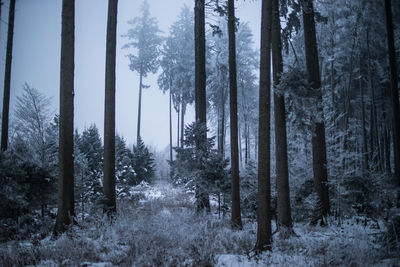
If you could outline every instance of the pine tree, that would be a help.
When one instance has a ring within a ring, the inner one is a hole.
[[[133,147],[132,166],[135,173],[135,181],[131,181],[132,184],[138,184],[143,181],[147,182],[151,182],[154,175],[154,160],[153,155],[148,149],[141,138],[139,138],[138,143]]]
[[[159,46],[162,40],[160,36],[156,18],[150,16],[149,10],[149,6],[146,0],[144,0],[141,7],[142,16],[134,18],[131,22],[130,20],[129,23],[132,27],[125,36],[131,41],[122,48],[128,48],[132,47],[137,50],[137,54],[129,54],[130,64],[129,66],[132,71],[138,71],[140,80],[139,85],[138,112],[137,131],[137,141],[139,141],[140,134],[141,118],[142,88],[149,87],[143,84],[143,77],[146,77],[150,73],[154,74],[157,70],[159,65]]]

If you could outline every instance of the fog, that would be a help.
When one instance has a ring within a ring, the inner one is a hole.
[[[46,95],[52,97],[53,108],[54,114],[58,113],[59,91],[59,80],[61,21],[61,0],[17,0],[16,7],[11,84],[11,102],[10,106],[11,118],[11,125],[16,96],[20,95],[24,82],[36,88]],[[94,123],[103,135],[104,103],[104,88],[107,0],[78,0],[75,6],[75,115],[75,127],[80,131]],[[126,0],[119,0],[118,17],[116,83],[116,131],[127,139],[128,143],[135,143],[136,136],[139,75],[129,69],[129,60],[126,56],[130,51],[121,48],[128,40],[121,36],[128,31],[129,26],[127,22],[140,14],[140,6],[142,1]],[[142,104],[142,120],[141,135],[146,143],[162,151],[169,143],[168,97],[157,87],[157,79],[158,73],[145,78],[144,83],[152,87],[143,91]],[[157,18],[159,26],[163,36],[167,35],[170,26],[176,19],[184,3],[192,9],[195,1],[181,0],[148,0],[151,15]],[[237,17],[242,21],[248,21],[254,35],[255,45],[259,48],[260,1],[237,2]],[[8,12],[8,1],[5,1],[2,10],[0,33],[0,76],[4,77],[5,54],[6,48]],[[193,120],[194,116],[193,108],[189,108],[186,118],[186,122]],[[173,119],[173,125],[176,126],[176,113]],[[3,95],[3,85],[0,94]],[[205,28],[210,31],[210,26]],[[175,135],[172,140],[177,140]]]

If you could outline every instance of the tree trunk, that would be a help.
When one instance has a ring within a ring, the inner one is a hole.
[[[270,190],[270,107],[271,109],[270,92],[271,85],[270,78],[271,72],[270,57],[271,33],[272,0],[262,0],[262,7],[261,29],[260,74],[259,97],[259,121],[258,176],[258,206],[257,229],[257,239],[255,247],[256,250],[270,250],[272,241],[271,225]]]
[[[391,174],[391,146],[390,135],[389,126],[387,125],[386,124],[385,131],[385,168],[387,174]]]
[[[219,141],[219,145],[218,150],[220,154],[224,157],[224,153],[225,135],[225,98],[226,100],[225,87],[223,86],[221,86],[221,107],[220,105],[221,113],[221,121],[220,128]]]
[[[400,185],[400,110],[399,103],[398,80],[396,62],[396,55],[395,51],[394,38],[392,17],[391,4],[391,0],[385,0],[385,6],[386,22],[387,34],[389,57],[391,76],[391,96],[392,100],[393,120],[393,130],[394,152],[394,157],[395,175],[397,178],[398,185]]]
[[[116,53],[117,16],[118,0],[109,0],[108,10],[107,33],[106,56],[106,67],[105,90],[105,111],[104,134],[104,177],[103,179],[104,193],[106,200],[104,210],[109,216],[116,212],[115,175],[115,90],[116,92],[115,83]]]
[[[196,121],[199,121],[201,123],[206,123],[206,79],[205,44],[205,4],[204,0],[195,0],[195,111]]]
[[[9,116],[10,90],[11,76],[12,53],[13,45],[14,22],[15,14],[15,0],[10,0],[8,27],[7,47],[6,56],[5,74],[4,83],[3,107],[2,116],[2,121],[1,144],[1,151],[7,150],[8,146],[8,138]],[[0,6],[3,4],[1,2]]]
[[[181,146],[179,147],[183,148],[184,134],[184,120],[186,109],[186,105],[183,99],[183,97],[182,96],[181,105],[181,129],[180,142]]]
[[[175,146],[180,147],[180,109],[178,104],[177,119],[177,145]]]
[[[229,46],[229,73],[230,95],[230,131],[231,161],[232,205],[231,223],[234,228],[242,228],[240,204],[240,185],[238,153],[238,132],[237,87],[236,55],[235,30],[234,0],[228,0],[228,24]]]
[[[287,142],[286,120],[284,95],[278,94],[275,90],[274,95],[274,109],[275,123],[276,169],[277,199],[277,225],[278,227],[282,226],[288,228],[292,228],[292,223],[290,201],[289,178],[288,169]],[[280,77],[283,71],[283,63],[282,56],[280,24],[279,7],[279,0],[272,0],[272,46],[273,68],[274,85],[277,86],[280,82]]]
[[[74,103],[74,39],[75,0],[62,0],[62,22],[61,45],[60,89],[60,115],[59,138],[59,173],[58,208],[56,222],[54,229],[54,236],[65,231],[75,215],[74,210],[74,186],[73,133]]]
[[[370,121],[370,150],[371,156],[370,158],[373,164],[379,168],[379,153],[374,151],[379,151],[378,133],[376,108],[375,97],[375,92],[371,62],[371,57],[369,43],[369,28],[367,28],[366,31],[367,50],[368,56],[368,75],[369,83],[371,94],[371,98]]]
[[[172,157],[173,153],[171,152],[173,151],[172,146],[173,148],[172,141],[172,97],[171,88],[170,86],[169,95],[169,123],[170,141],[170,162],[172,163],[173,158]],[[170,178],[172,178],[172,172],[170,175]]]
[[[329,193],[328,186],[327,167],[325,133],[325,127],[323,117],[323,111],[321,107],[317,107],[317,112],[321,115],[321,119],[315,122],[312,138],[313,174],[314,172],[314,186],[318,195],[320,208],[318,206],[319,214],[314,222],[330,213]],[[318,58],[318,52],[316,40],[316,36],[313,4],[312,0],[303,0],[303,16],[304,30],[305,46],[306,62],[309,82],[311,86],[315,91],[315,96],[318,102],[322,104],[322,97]]]
[[[242,151],[242,147],[241,130],[241,124],[240,122],[236,123],[238,124],[238,135],[237,133],[238,137],[238,145],[239,159],[240,167],[241,169],[243,165],[242,161],[243,163]]]
[[[362,166],[363,172],[364,177],[367,173],[369,169],[368,158],[367,137],[366,130],[365,116],[364,97],[364,93],[362,81],[362,72],[361,74],[362,66],[361,61],[362,57],[360,52],[359,59],[359,82],[360,92],[361,112],[361,116],[362,124],[361,122],[362,128],[362,140],[363,138],[362,147],[362,152],[363,158],[362,162],[363,162]]]
[[[137,130],[137,145],[141,136],[140,136],[141,118],[141,109],[142,91],[142,81],[143,71],[141,66],[140,69],[140,74],[139,72],[140,78],[139,89],[138,106],[138,113]]]
[[[195,62],[195,116],[196,122],[202,123],[206,125],[206,62],[205,58],[206,54],[205,25],[205,0],[195,0],[195,9],[194,13],[195,19]],[[198,193],[196,194],[197,204],[197,209],[200,210],[206,209],[208,212],[210,209],[210,205],[208,192],[203,188],[199,185],[197,185],[197,189]],[[202,141],[200,142],[206,142],[207,135],[205,134],[201,137]],[[198,145],[197,147],[202,147]]]

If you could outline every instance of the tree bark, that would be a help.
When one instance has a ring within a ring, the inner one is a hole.
[[[231,165],[232,201],[232,206],[231,223],[234,228],[242,228],[240,205],[240,185],[238,153],[238,137],[237,92],[237,81],[236,58],[235,28],[235,23],[234,0],[228,0],[228,24],[229,46],[229,73],[230,95],[230,127]]]
[[[173,155],[172,153],[173,149],[172,151],[173,144],[172,146],[172,97],[171,88],[170,86],[169,95],[169,124],[170,140],[170,161],[171,163],[173,159],[172,156]],[[170,175],[170,178],[172,178],[172,172]]]
[[[271,32],[272,0],[262,0],[262,6],[261,30],[260,73],[259,98],[259,125],[258,172],[258,206],[257,229],[257,239],[255,247],[256,250],[270,250],[272,241],[271,225],[270,192],[270,111],[271,107],[270,98],[270,92],[271,84],[270,80],[271,72],[270,58]]]
[[[56,222],[54,229],[54,235],[64,232],[72,221],[75,215],[74,208],[74,165],[73,154],[74,154],[73,143],[74,94],[74,39],[75,0],[62,0],[62,22],[61,45],[60,89],[60,115],[59,138],[59,173],[58,208]]]
[[[379,153],[375,153],[375,151],[379,151],[378,131],[377,122],[376,104],[375,99],[375,89],[374,85],[372,67],[371,60],[371,56],[369,42],[369,28],[367,28],[366,31],[367,52],[368,56],[368,77],[371,94],[370,123],[370,151],[371,155],[370,158],[372,163],[379,168]]]
[[[10,0],[9,14],[8,25],[8,30],[6,58],[5,72],[4,85],[3,100],[2,121],[1,144],[1,151],[7,150],[8,146],[8,139],[9,117],[10,90],[11,76],[12,55],[13,43],[14,26],[15,12],[15,0]],[[0,6],[3,4],[1,2]]]
[[[362,167],[363,171],[363,176],[365,176],[369,170],[368,157],[367,136],[366,131],[365,114],[364,97],[364,93],[362,81],[362,72],[361,74],[362,66],[361,62],[362,58],[360,53],[359,58],[359,82],[360,92],[361,112],[362,117],[361,115],[362,124],[361,122],[362,128],[362,140],[363,138],[362,147],[363,163]]]
[[[175,146],[180,147],[180,109],[178,104],[177,119],[177,145]],[[181,145],[182,147],[182,144]]]
[[[206,124],[206,62],[205,58],[206,54],[205,25],[205,0],[195,0],[194,14],[195,20],[195,64],[195,116],[196,122]],[[197,185],[197,192],[196,196],[197,202],[197,209],[200,210],[206,209],[208,212],[210,209],[210,205],[208,192],[203,188],[199,185]],[[206,136],[206,132],[201,138],[201,142],[206,142],[207,134]],[[197,148],[202,147],[198,145]]]
[[[107,33],[106,56],[106,66],[105,89],[105,111],[104,134],[104,176],[103,180],[104,192],[106,199],[104,210],[109,216],[116,212],[115,175],[115,90],[116,92],[115,83],[116,53],[117,16],[118,0],[109,0],[108,10]]]
[[[137,144],[138,144],[141,137],[140,135],[141,119],[141,109],[142,91],[142,79],[143,73],[142,68],[141,66],[139,76],[140,74],[139,89],[138,106],[138,112],[137,129]]]
[[[186,103],[185,105],[184,101],[182,96],[181,105],[181,127],[180,144],[181,146],[179,147],[183,148],[184,138],[184,120],[186,109]]]
[[[393,120],[393,130],[394,152],[394,157],[395,175],[397,178],[398,185],[400,186],[400,112],[399,101],[398,82],[396,57],[394,41],[393,23],[392,19],[391,0],[385,0],[385,6],[386,22],[387,34],[389,57],[391,76],[391,96],[392,100]]]
[[[320,206],[318,209],[320,214],[316,220],[320,219],[330,213],[330,208],[328,184],[326,151],[325,130],[325,126],[323,118],[323,111],[321,106],[317,107],[317,112],[321,115],[321,119],[315,122],[312,139],[313,172],[314,174],[314,186],[318,196]],[[318,58],[318,52],[316,40],[316,36],[313,4],[312,0],[302,0],[303,8],[303,17],[304,29],[305,49],[307,70],[309,83],[314,90],[317,101],[322,105],[322,97]]]
[[[206,123],[206,79],[205,44],[205,4],[204,0],[195,0],[195,111],[196,121],[199,121],[201,123]]]
[[[274,110],[275,122],[276,168],[277,198],[277,225],[278,227],[282,226],[288,228],[292,228],[292,223],[290,201],[289,178],[288,167],[287,144],[286,118],[285,109],[285,102],[284,95],[278,93],[274,90]],[[277,86],[280,82],[280,77],[283,71],[283,66],[280,25],[279,6],[279,0],[272,0],[272,46],[273,68],[273,73],[274,85]]]

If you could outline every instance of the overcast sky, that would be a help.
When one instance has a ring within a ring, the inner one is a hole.
[[[52,97],[53,111],[58,114],[59,102],[59,86],[61,19],[61,0],[16,0],[16,7],[11,85],[11,116],[15,106],[15,98],[21,93],[23,84],[26,82],[48,96]],[[106,39],[107,0],[76,0],[75,39],[75,126],[80,132],[94,122],[103,136],[104,102],[105,46]],[[120,35],[124,35],[129,29],[127,22],[136,16],[140,15],[141,0],[119,0],[118,15],[116,83],[116,131],[127,139],[129,144],[133,144],[136,139],[138,88],[139,81],[138,74],[130,71],[128,65],[127,50],[120,48],[128,41]],[[157,88],[157,74],[146,77],[144,83],[150,85],[149,89],[144,90],[142,97],[142,122],[141,135],[146,143],[162,150],[169,144],[168,97]],[[184,3],[192,9],[194,5],[194,0],[148,0],[152,17],[156,17],[165,37],[170,26],[176,19]],[[255,45],[259,47],[261,4],[260,0],[236,1],[237,15],[241,21],[248,21],[254,35]],[[3,97],[4,72],[9,1],[5,0],[2,10],[0,29],[0,86],[1,100]],[[185,121],[190,122],[194,117],[192,108]],[[176,125],[176,114],[172,125]]]

